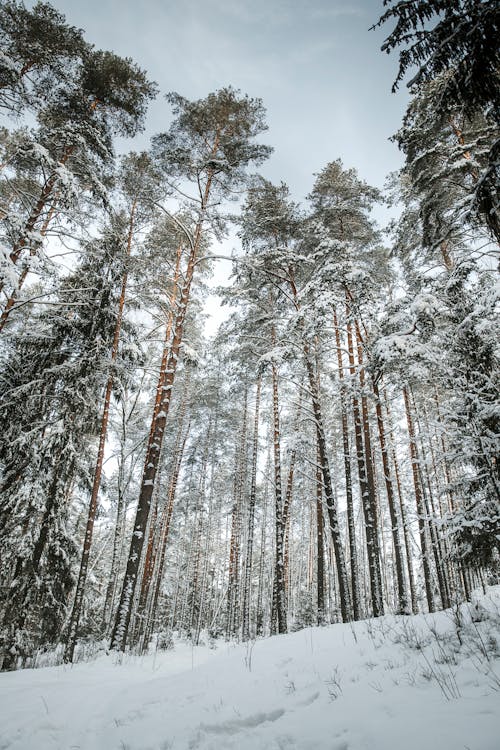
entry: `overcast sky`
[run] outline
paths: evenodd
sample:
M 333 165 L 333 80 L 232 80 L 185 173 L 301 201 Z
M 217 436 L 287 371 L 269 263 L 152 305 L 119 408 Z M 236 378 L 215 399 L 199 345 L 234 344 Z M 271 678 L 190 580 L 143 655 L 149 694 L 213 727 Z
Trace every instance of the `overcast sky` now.
M 170 110 L 162 95 L 173 89 L 188 98 L 198 98 L 229 84 L 252 96 L 261 97 L 267 110 L 269 130 L 264 139 L 276 149 L 270 161 L 262 170 L 272 181 L 285 180 L 297 199 L 304 197 L 312 186 L 313 174 L 339 156 L 347 167 L 356 167 L 362 177 L 372 184 L 382 186 L 386 174 L 399 166 L 401 159 L 397 149 L 387 138 L 399 128 L 407 94 L 394 95 L 389 91 L 396 72 L 397 58 L 380 52 L 380 45 L 389 29 L 368 31 L 381 13 L 382 0 L 176 0 L 53 0 L 53 4 L 65 14 L 68 22 L 85 30 L 87 39 L 100 48 L 110 49 L 121 55 L 132 57 L 159 85 L 161 94 L 151 108 L 147 123 L 147 136 L 168 128 Z M 145 137 L 139 147 L 148 145 Z
M 168 91 L 176 91 L 189 99 L 197 99 L 230 84 L 253 97 L 261 97 L 267 110 L 268 131 L 262 139 L 276 149 L 269 161 L 261 167 L 261 172 L 275 183 L 282 180 L 288 184 L 295 199 L 301 200 L 310 192 L 315 174 L 330 161 L 340 157 L 346 167 L 355 167 L 366 182 L 382 187 L 387 174 L 401 165 L 401 156 L 396 146 L 387 139 L 399 128 L 407 98 L 406 91 L 391 95 L 391 85 L 397 70 L 397 56 L 383 54 L 379 47 L 390 29 L 368 31 L 382 13 L 382 0 L 169 0 L 51 0 L 56 8 L 66 15 L 68 23 L 84 29 L 86 38 L 98 47 L 130 57 L 149 73 L 150 78 L 158 83 L 161 93 L 150 109 L 145 133 L 129 147 L 135 150 L 147 147 L 150 135 L 167 129 L 171 118 L 169 106 L 163 97 Z M 222 279 L 228 269 L 223 265 L 217 269 L 217 277 Z

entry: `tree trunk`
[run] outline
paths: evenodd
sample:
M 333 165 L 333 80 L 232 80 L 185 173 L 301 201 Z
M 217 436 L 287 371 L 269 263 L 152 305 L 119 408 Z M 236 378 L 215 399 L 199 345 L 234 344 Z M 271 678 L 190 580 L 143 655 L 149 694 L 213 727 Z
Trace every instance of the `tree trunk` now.
M 411 609 L 413 614 L 418 614 L 418 609 L 415 585 L 415 580 L 413 566 L 413 560 L 409 527 L 403 497 L 398 463 L 393 443 L 390 437 L 388 441 L 390 446 L 392 463 L 394 467 L 394 473 L 399 502 L 399 507 L 401 518 L 405 548 L 411 603 Z M 384 401 L 389 422 L 391 424 L 391 414 L 387 394 L 384 390 Z
M 141 651 L 144 650 L 145 646 L 149 641 L 156 616 L 157 608 L 163 575 L 168 538 L 175 499 L 177 485 L 185 447 L 189 433 L 189 423 L 185 435 L 179 450 L 168 489 L 166 506 L 163 513 L 160 525 L 161 533 L 154 561 L 154 578 L 153 589 Z
M 0 333 L 7 322 L 13 307 L 17 301 L 18 295 L 29 273 L 30 269 L 28 265 L 22 270 L 17 282 L 17 287 L 11 294 L 6 303 L 3 311 L 0 317 Z M 56 194 L 43 225 L 40 230 L 40 234 L 42 237 L 46 235 L 49 225 L 54 215 L 55 209 L 57 202 L 58 194 Z M 35 253 L 32 249 L 30 253 L 33 256 Z
M 338 369 L 340 384 L 343 447 L 347 516 L 352 596 L 353 612 L 353 619 L 357 621 L 360 617 L 359 596 L 359 580 L 357 556 L 355 523 L 352 482 L 347 408 L 344 378 L 344 370 L 339 326 L 335 307 L 333 309 L 333 315 L 336 343 Z
M 269 487 L 268 479 L 270 472 L 271 457 L 269 448 L 267 458 L 265 476 L 265 485 L 264 490 L 260 547 L 259 566 L 259 573 L 256 608 L 256 636 L 263 635 L 264 629 L 264 609 L 263 605 L 264 587 L 264 581 L 266 554 L 266 530 L 267 518 Z
M 249 640 L 250 636 L 250 607 L 252 566 L 255 510 L 258 449 L 259 416 L 261 385 L 261 376 L 259 373 L 257 381 L 255 401 L 254 429 L 252 449 L 251 477 L 248 513 L 247 544 L 244 573 L 243 594 L 242 621 L 242 640 Z
M 398 612 L 404 614 L 409 614 L 409 605 L 406 588 L 404 572 L 404 559 L 399 528 L 399 522 L 396 503 L 390 462 L 387 447 L 386 436 L 379 391 L 376 381 L 372 379 L 373 391 L 376 399 L 375 403 L 379 440 L 382 457 L 383 467 L 391 525 L 395 563 L 398 597 Z
M 184 421 L 190 382 L 190 370 L 188 369 L 184 380 L 183 393 L 179 410 L 177 431 L 173 451 L 169 484 L 158 523 L 156 523 L 158 505 L 156 501 L 150 524 L 148 539 L 148 545 L 144 559 L 139 598 L 135 619 L 137 632 L 135 640 L 140 642 L 139 650 L 143 652 L 149 641 L 156 612 L 156 608 L 163 575 L 164 561 L 168 536 L 173 509 L 177 484 L 186 442 L 189 434 L 190 422 L 183 437 Z M 160 485 L 160 471 L 157 478 Z
M 284 570 L 284 533 L 281 465 L 281 442 L 279 410 L 278 370 L 274 360 L 271 365 L 272 375 L 273 405 L 273 445 L 275 492 L 275 586 L 277 629 L 280 634 L 287 632 L 286 601 Z M 273 325 L 272 334 L 272 345 L 276 344 L 276 333 Z
M 322 503 L 323 493 L 323 486 L 321 466 L 321 458 L 319 448 L 317 445 L 316 456 L 317 454 L 316 481 L 316 525 L 317 547 L 317 624 L 320 625 L 325 622 L 325 582 L 324 559 L 323 513 Z
M 405 386 L 403 393 L 409 438 L 410 452 L 417 513 L 424 577 L 426 595 L 429 612 L 435 612 L 435 606 L 432 588 L 431 571 L 426 533 L 425 512 L 422 490 L 419 474 L 419 460 L 414 427 L 408 391 Z
M 443 561 L 443 553 L 436 523 L 436 510 L 432 490 L 421 428 L 419 418 L 413 393 L 410 390 L 413 409 L 420 439 L 420 453 L 422 460 L 419 464 L 419 474 L 426 513 L 427 517 L 432 549 L 440 594 L 442 608 L 446 610 L 450 605 L 449 585 L 445 568 Z M 422 463 L 426 467 L 425 478 Z
M 363 437 L 366 438 L 365 419 L 366 414 L 362 416 L 357 397 L 353 396 L 352 402 L 359 484 L 364 518 L 366 546 L 367 554 L 373 615 L 377 617 L 383 614 L 380 586 L 380 565 L 375 510 L 373 476 L 369 477 L 371 465 L 371 454 L 364 442 Z M 356 375 L 356 368 L 353 343 L 352 326 L 349 320 L 350 311 L 347 307 L 346 313 L 347 317 L 347 338 L 350 375 L 353 379 Z
M 330 470 L 319 394 L 313 365 L 311 361 L 308 347 L 306 343 L 303 347 L 304 351 L 306 368 L 308 373 L 311 396 L 316 425 L 316 431 L 325 498 L 336 563 L 339 586 L 341 616 L 344 623 L 351 619 L 351 612 L 348 579 L 338 519 L 337 510 Z
M 311 355 L 309 343 L 303 333 L 302 340 L 302 346 L 304 357 L 316 426 L 317 440 L 323 478 L 323 486 L 337 570 L 339 589 L 341 616 L 344 623 L 351 619 L 351 607 L 347 572 L 341 537 L 329 463 L 320 396 Z M 296 311 L 301 310 L 292 269 L 289 269 L 289 282 Z
M 293 485 L 297 452 L 294 446 L 291 451 L 288 475 L 283 506 L 283 523 L 285 536 L 284 541 L 284 573 L 287 601 L 288 604 L 290 597 L 289 573 L 290 561 L 290 511 L 293 494 Z M 299 428 L 300 417 L 302 409 L 302 385 L 301 388 L 298 406 L 293 425 L 293 434 L 295 435 Z
M 13 264 L 17 264 L 22 251 L 28 242 L 29 236 L 34 229 L 51 196 L 58 179 L 58 174 L 54 171 L 46 181 L 41 191 L 40 195 L 27 220 L 20 237 L 14 245 L 10 255 L 10 259 Z M 75 150 L 75 146 L 67 146 L 59 162 L 59 166 L 64 166 L 67 161 Z M 0 291 L 3 290 L 4 284 L 0 282 Z
M 231 518 L 231 531 L 229 557 L 229 573 L 227 603 L 226 638 L 230 638 L 235 632 L 238 619 L 237 614 L 239 595 L 239 576 L 241 521 L 241 506 L 243 490 L 245 482 L 246 465 L 247 405 L 247 385 L 245 385 L 242 424 L 239 439 L 236 446 L 235 465 L 235 475 L 233 487 L 233 504 Z
M 149 530 L 148 539 L 148 543 L 144 560 L 143 571 L 141 581 L 141 588 L 138 608 L 138 612 L 142 612 L 145 608 L 149 592 L 149 588 L 155 567 L 155 563 L 160 545 L 160 540 L 163 534 L 164 526 L 166 519 L 164 510 L 168 509 L 170 498 L 170 486 L 167 495 L 167 502 L 164 508 L 158 526 L 155 522 L 157 514 L 157 504 L 155 504 Z M 184 448 L 183 437 L 184 419 L 186 410 L 190 380 L 190 370 L 188 369 L 185 375 L 181 400 L 178 416 L 178 423 L 176 436 L 173 451 L 173 459 L 172 476 L 175 476 L 180 451 L 181 458 Z

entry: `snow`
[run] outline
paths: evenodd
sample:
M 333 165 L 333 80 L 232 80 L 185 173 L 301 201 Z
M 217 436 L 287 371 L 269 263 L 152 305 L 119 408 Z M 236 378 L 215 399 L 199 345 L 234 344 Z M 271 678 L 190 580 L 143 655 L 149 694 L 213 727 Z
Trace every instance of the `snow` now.
M 5 750 L 187 750 L 194 748 L 201 750 L 422 750 L 498 750 L 500 731 L 500 616 L 500 586 L 481 598 L 481 604 L 427 616 L 390 616 L 353 624 L 314 628 L 245 644 L 222 644 L 216 649 L 177 642 L 175 649 L 142 657 L 125 656 L 119 665 L 116 656 L 102 656 L 93 662 L 0 674 L 0 749 Z
M 11 248 L 0 244 L 0 281 L 1 281 L 8 286 L 15 288 L 17 287 L 18 271 L 10 258 Z
M 184 357 L 194 363 L 198 363 L 200 359 L 200 355 L 198 351 L 186 343 L 183 342 L 182 347 L 182 352 Z
M 44 146 L 39 143 L 31 143 L 30 147 L 33 154 L 35 156 L 41 161 L 45 163 L 45 164 L 53 167 L 54 161 L 49 152 Z

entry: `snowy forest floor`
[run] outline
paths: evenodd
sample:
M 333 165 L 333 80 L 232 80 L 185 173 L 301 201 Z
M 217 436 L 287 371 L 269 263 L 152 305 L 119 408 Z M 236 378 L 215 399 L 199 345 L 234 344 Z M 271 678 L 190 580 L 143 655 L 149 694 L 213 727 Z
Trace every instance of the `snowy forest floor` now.
M 294 633 L 242 644 L 219 643 L 216 649 L 178 642 L 173 649 L 141 657 L 126 656 L 119 665 L 115 656 L 102 656 L 91 662 L 0 674 L 0 750 L 219 750 L 433 750 L 497 750 L 500 746 L 500 587 L 489 588 L 486 596 L 475 594 L 473 603 L 432 615 L 392 616 L 350 624 L 306 629 Z

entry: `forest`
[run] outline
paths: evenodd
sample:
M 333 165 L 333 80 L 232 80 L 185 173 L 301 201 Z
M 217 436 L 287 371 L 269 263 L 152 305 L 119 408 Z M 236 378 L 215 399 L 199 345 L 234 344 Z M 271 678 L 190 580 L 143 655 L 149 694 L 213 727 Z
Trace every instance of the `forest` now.
M 56 664 L 88 660 L 104 652 L 140 654 L 183 640 L 191 643 L 244 642 L 314 626 L 444 610 L 470 600 L 472 591 L 499 584 L 500 497 L 498 367 L 498 319 L 500 12 L 495 0 L 385 0 L 373 22 L 388 34 L 382 51 L 393 55 L 395 87 L 407 85 L 412 96 L 394 139 L 405 158 L 401 171 L 388 175 L 385 191 L 374 187 L 336 155 L 311 177 L 308 198 L 296 202 L 285 182 L 272 183 L 257 171 L 279 144 L 266 143 L 266 103 L 228 85 L 194 101 L 159 88 L 133 59 L 97 48 L 51 4 L 3 0 L 0 6 L 0 215 L 0 670 L 36 667 L 44 653 Z M 152 100 L 165 95 L 172 121 L 144 150 L 133 151 L 134 139 L 144 128 Z M 216 334 L 206 335 L 208 300 L 216 295 L 225 312 Z M 233 264 L 230 283 L 214 288 L 213 271 L 228 256 Z M 376 206 L 390 206 L 394 217 L 384 229 L 373 219 Z

